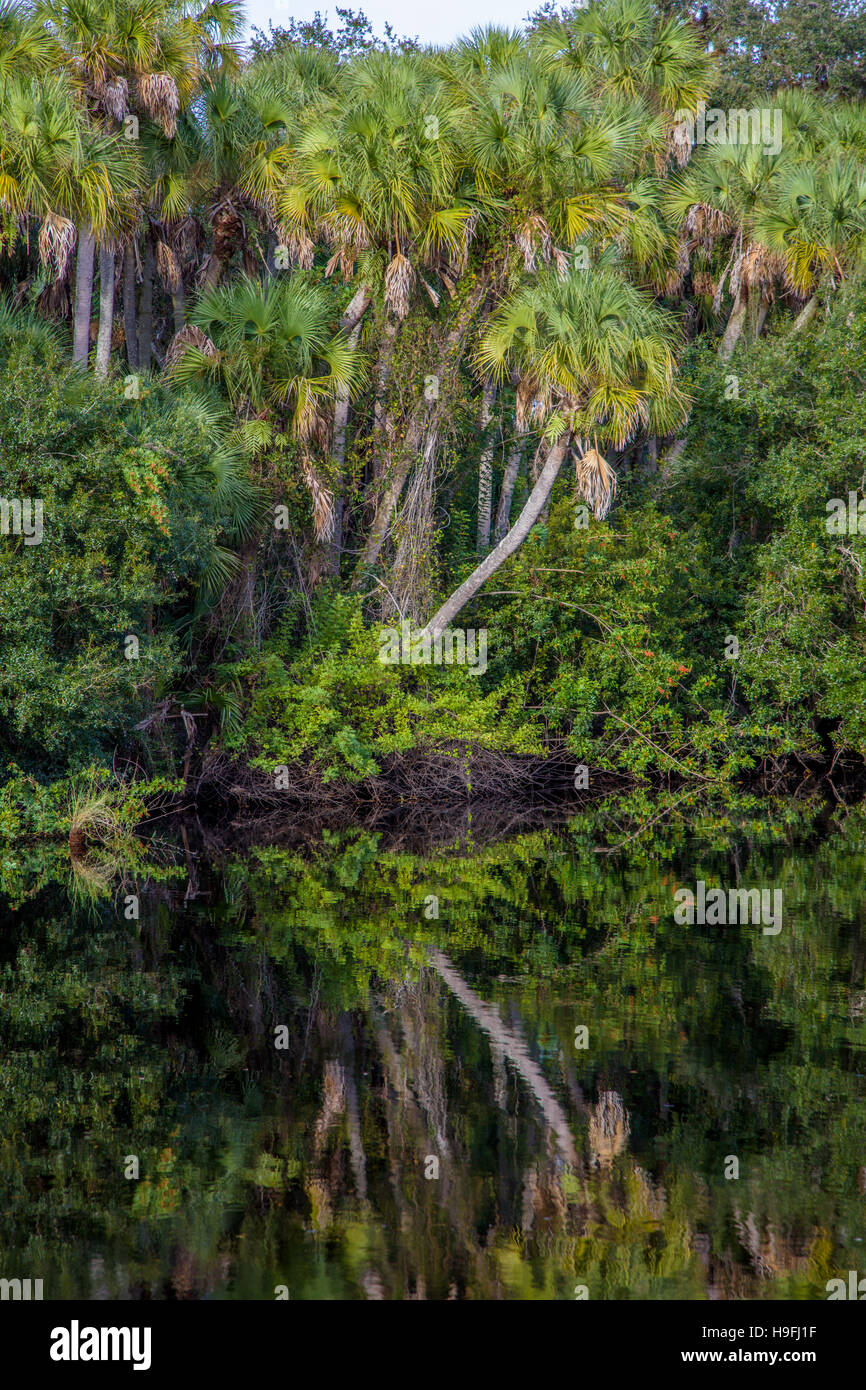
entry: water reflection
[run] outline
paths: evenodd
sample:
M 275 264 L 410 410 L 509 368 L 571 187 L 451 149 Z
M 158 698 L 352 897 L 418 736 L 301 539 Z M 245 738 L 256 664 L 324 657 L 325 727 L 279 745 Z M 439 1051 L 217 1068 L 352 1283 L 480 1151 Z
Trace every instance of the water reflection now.
M 613 854 L 598 853 L 606 828 L 594 816 L 484 844 L 455 843 L 421 855 L 366 829 L 325 834 L 317 843 L 188 858 L 179 878 L 139 886 L 140 920 L 125 920 L 122 896 L 76 907 L 59 872 L 8 898 L 0 950 L 0 1243 L 4 1276 L 43 1278 L 46 1297 L 127 1298 L 312 1298 L 603 1298 L 824 1298 L 827 1279 L 863 1266 L 866 1131 L 862 816 L 851 811 L 817 834 L 813 809 L 752 804 L 664 816 Z M 784 929 L 774 937 L 753 926 L 677 925 L 674 893 L 699 878 L 724 886 L 751 880 L 784 892 Z

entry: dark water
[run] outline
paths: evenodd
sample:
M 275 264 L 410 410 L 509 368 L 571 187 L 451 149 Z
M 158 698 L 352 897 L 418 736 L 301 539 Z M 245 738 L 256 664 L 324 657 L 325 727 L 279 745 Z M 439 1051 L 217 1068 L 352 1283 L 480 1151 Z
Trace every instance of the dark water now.
M 651 802 L 622 815 L 615 808 L 483 845 L 462 831 L 453 844 L 411 853 L 391 837 L 361 829 L 328 834 L 310 846 L 179 856 L 178 869 L 124 884 L 55 862 L 6 858 L 0 960 L 0 1277 L 43 1278 L 45 1297 L 273 1299 L 280 1288 L 292 1299 L 574 1299 L 584 1288 L 591 1299 L 826 1298 L 827 1279 L 866 1268 L 866 1057 L 863 814 L 757 801 L 710 810 Z M 782 930 L 767 933 L 761 924 L 681 925 L 674 920 L 675 890 L 698 882 L 782 890 Z

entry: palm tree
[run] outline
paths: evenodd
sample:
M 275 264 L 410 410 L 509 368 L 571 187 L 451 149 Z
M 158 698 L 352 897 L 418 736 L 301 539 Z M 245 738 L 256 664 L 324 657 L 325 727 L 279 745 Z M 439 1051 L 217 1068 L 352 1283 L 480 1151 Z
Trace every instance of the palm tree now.
M 114 248 L 117 239 L 136 217 L 136 194 L 139 183 L 138 155 L 131 143 L 91 126 L 82 132 L 81 155 L 70 204 L 67 208 L 79 230 L 73 320 L 73 361 L 84 364 L 88 360 L 95 251 L 100 245 L 101 307 L 100 338 L 98 342 L 97 370 L 102 376 L 107 373 L 113 317 L 114 285 Z
M 837 285 L 844 277 L 866 270 L 866 170 L 849 156 L 838 156 L 834 159 L 805 163 L 787 172 L 781 180 L 772 200 L 756 219 L 755 236 L 782 262 L 787 283 L 812 305 L 822 281 Z
M 240 280 L 205 292 L 191 315 L 191 326 L 175 341 L 172 374 L 178 382 L 209 384 L 218 388 L 234 409 L 238 420 L 236 438 L 246 455 L 264 460 L 283 451 L 291 439 L 296 442 L 303 477 L 312 499 L 316 537 L 329 537 L 333 523 L 332 492 L 315 467 L 313 452 L 325 453 L 333 404 L 342 392 L 354 393 L 360 381 L 360 362 L 342 330 L 334 332 L 328 295 L 305 284 L 303 277 L 273 278 L 260 281 L 244 276 Z
M 230 46 L 225 41 L 239 31 L 239 13 L 236 4 L 210 2 L 195 12 L 173 0 L 39 0 L 35 10 L 42 27 L 54 40 L 96 132 L 116 135 L 129 116 L 135 123 L 148 119 L 158 124 L 168 139 L 176 133 L 179 114 L 194 99 L 203 73 L 229 58 Z M 113 169 L 120 171 L 121 186 L 92 222 L 90 190 L 83 188 L 80 195 L 74 343 L 74 361 L 87 361 L 95 247 L 100 244 L 100 327 L 96 363 L 98 373 L 106 374 L 113 322 L 115 246 L 120 233 L 129 237 L 136 218 L 130 208 L 131 192 L 124 185 L 122 166 L 133 162 L 133 150 L 127 150 L 125 162 L 119 146 L 113 153 Z
M 493 317 L 480 345 L 479 366 L 495 380 L 503 380 L 512 370 L 518 373 L 518 412 L 522 423 L 533 422 L 547 441 L 541 471 L 519 518 L 500 542 L 429 620 L 425 629 L 432 633 L 445 629 L 490 576 L 519 548 L 545 507 L 568 451 L 575 442 L 578 489 L 600 518 L 607 512 L 615 489 L 615 476 L 598 448 L 606 444 L 621 449 L 639 428 L 665 434 L 684 418 L 687 401 L 674 382 L 676 333 L 672 318 L 613 268 L 599 266 L 589 275 L 574 270 L 566 279 L 549 271 L 505 300 Z
M 22 82 L 28 78 L 46 73 L 53 67 L 59 57 L 56 43 L 30 5 L 23 4 L 20 0 L 0 0 L 0 85 L 4 88 L 9 81 Z
M 687 258 L 697 248 L 726 244 L 729 253 L 726 267 L 714 287 L 714 302 L 719 305 L 728 276 L 733 303 L 718 352 L 723 361 L 730 357 L 743 330 L 750 302 L 755 302 L 758 313 L 769 301 L 773 286 L 784 270 L 782 259 L 767 246 L 756 233 L 756 226 L 790 166 L 792 157 L 784 146 L 779 155 L 765 154 L 758 145 L 707 145 L 688 169 L 671 179 L 665 195 L 666 209 L 672 220 L 681 228 Z

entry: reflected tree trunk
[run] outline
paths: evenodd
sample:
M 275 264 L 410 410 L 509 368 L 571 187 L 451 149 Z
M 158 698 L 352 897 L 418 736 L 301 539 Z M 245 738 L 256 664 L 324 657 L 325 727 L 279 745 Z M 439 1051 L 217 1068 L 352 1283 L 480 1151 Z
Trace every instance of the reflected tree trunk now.
M 549 1128 L 555 1137 L 566 1160 L 576 1167 L 578 1160 L 573 1137 L 565 1114 L 552 1089 L 537 1064 L 530 1056 L 525 1042 L 505 1024 L 496 1010 L 473 991 L 446 956 L 435 948 L 428 952 L 429 963 L 449 989 L 507 1059 L 511 1062 L 534 1096 Z

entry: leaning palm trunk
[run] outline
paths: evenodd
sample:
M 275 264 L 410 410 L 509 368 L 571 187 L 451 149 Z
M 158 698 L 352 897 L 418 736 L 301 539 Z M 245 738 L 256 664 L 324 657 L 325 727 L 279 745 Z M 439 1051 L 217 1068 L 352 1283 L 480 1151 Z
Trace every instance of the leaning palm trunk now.
M 108 375 L 113 329 L 115 252 L 113 248 L 100 248 L 99 255 L 100 295 L 99 300 L 99 325 L 95 359 L 95 370 L 97 376 L 104 378 Z
M 424 630 L 432 635 L 447 628 L 453 619 L 475 595 L 483 585 L 521 545 L 545 507 L 569 447 L 570 435 L 567 431 L 549 450 L 544 465 L 519 517 L 508 533 L 432 617 Z
M 484 555 L 489 548 L 490 542 L 492 500 L 492 478 L 493 442 L 491 438 L 483 445 L 479 463 L 477 531 L 476 546 L 478 555 Z M 479 438 L 483 441 L 490 425 L 496 393 L 496 385 L 489 384 L 484 386 L 482 394 L 479 419 Z
M 73 362 L 87 365 L 89 353 L 91 309 L 94 275 L 95 239 L 90 228 L 86 227 L 79 236 L 76 271 L 73 340 Z
M 131 243 L 125 248 L 123 260 L 122 284 L 123 288 L 123 318 L 128 364 L 131 371 L 135 371 L 138 367 L 137 316 L 136 293 L 136 264 L 134 247 Z
M 802 331 L 811 321 L 818 309 L 819 303 L 817 294 L 815 293 L 798 315 L 793 324 L 791 332 L 796 333 Z
M 748 299 L 742 284 L 738 289 L 730 317 L 726 326 L 719 352 L 719 359 L 724 362 L 728 361 L 732 355 L 745 325 L 748 306 Z
M 522 440 L 518 437 L 512 444 L 504 472 L 494 527 L 494 539 L 497 543 L 502 540 L 509 530 L 512 500 L 523 455 Z

